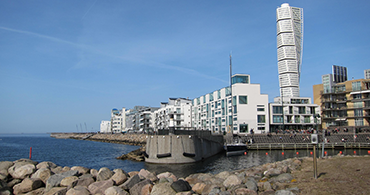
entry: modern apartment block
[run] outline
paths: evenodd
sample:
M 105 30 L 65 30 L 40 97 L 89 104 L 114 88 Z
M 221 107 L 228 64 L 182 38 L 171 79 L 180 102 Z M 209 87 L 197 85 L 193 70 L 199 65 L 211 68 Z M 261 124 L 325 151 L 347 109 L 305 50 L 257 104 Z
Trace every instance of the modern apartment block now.
M 111 132 L 114 133 L 120 133 L 125 131 L 126 123 L 125 124 L 126 117 L 125 112 L 125 108 L 123 108 L 120 110 L 119 110 L 115 108 L 111 110 Z
M 270 124 L 270 128 L 271 132 L 275 132 L 278 130 L 306 130 L 311 128 L 316 129 L 316 125 L 320 125 L 320 120 L 317 114 L 320 114 L 320 106 L 311 103 L 311 98 L 307 97 L 283 97 L 283 103 L 281 97 L 274 98 L 274 102 L 269 104 Z
M 169 98 L 169 102 L 162 102 L 160 108 L 154 112 L 154 119 L 155 117 L 154 128 L 155 130 L 162 129 L 167 129 L 170 127 L 174 127 L 177 129 L 187 129 L 191 128 L 191 122 L 192 100 L 183 98 Z
M 247 134 L 253 129 L 254 133 L 269 132 L 268 95 L 260 93 L 260 84 L 250 84 L 250 76 L 245 74 L 236 74 L 232 76 L 232 88 L 228 87 L 223 88 L 201 96 L 197 98 L 193 99 L 192 122 L 192 127 L 201 130 L 210 130 L 214 133 L 222 133 L 231 132 L 234 134 Z
M 111 128 L 111 121 L 107 121 L 103 120 L 102 122 L 101 120 L 100 127 L 100 133 L 112 133 Z
M 288 3 L 284 3 L 276 10 L 277 24 L 277 50 L 278 64 L 279 82 L 281 91 L 280 93 L 287 97 L 299 97 L 299 85 L 301 69 L 302 60 L 303 38 L 303 8 L 290 7 Z
M 126 131 L 134 131 L 139 132 L 146 131 L 150 131 L 154 130 L 154 112 L 160 108 L 156 107 L 140 106 L 136 106 L 132 109 L 130 109 L 126 111 Z
M 354 129 L 369 128 L 370 114 L 370 79 L 359 79 L 340 82 L 335 82 L 332 74 L 322 75 L 322 84 L 315 85 L 313 86 L 314 100 L 315 103 L 321 105 L 322 128 L 341 128 Z
M 366 69 L 368 70 L 364 70 L 364 78 L 366 79 L 370 79 L 370 69 Z

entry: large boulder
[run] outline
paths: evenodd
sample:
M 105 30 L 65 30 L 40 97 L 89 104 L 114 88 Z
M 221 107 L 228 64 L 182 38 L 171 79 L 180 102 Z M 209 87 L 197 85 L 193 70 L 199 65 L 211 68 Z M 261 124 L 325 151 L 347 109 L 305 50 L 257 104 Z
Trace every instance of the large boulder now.
M 176 191 L 171 187 L 171 183 L 167 182 L 168 183 L 161 183 L 154 185 L 152 191 L 151 190 L 151 195 L 175 195 L 176 193 Z
M 45 162 L 42 162 L 36 165 L 36 167 L 37 169 L 46 168 L 51 170 L 52 169 L 56 168 L 57 166 L 55 163 L 47 161 L 43 161 Z
M 23 162 L 18 162 L 20 163 L 16 163 L 8 169 L 9 174 L 14 178 L 21 179 L 23 179 L 27 177 L 33 173 L 35 172 L 36 168 L 34 164 L 30 163 L 23 164 L 25 163 Z
M 95 194 L 99 193 L 104 194 L 105 190 L 114 185 L 114 182 L 111 180 L 104 180 L 106 181 L 101 181 L 95 182 L 91 184 L 88 186 L 88 190 L 89 190 L 91 194 Z
M 223 185 L 227 188 L 232 187 L 230 186 L 234 186 L 242 183 L 242 180 L 236 175 L 232 175 L 228 176 L 226 180 L 223 183 Z
M 109 179 L 113 176 L 113 172 L 109 169 L 105 167 L 104 167 L 100 169 L 98 173 L 97 178 L 96 180 L 99 181 L 104 181 Z
M 52 188 L 55 187 L 60 186 L 61 181 L 65 178 L 71 176 L 76 176 L 78 175 L 78 171 L 74 170 L 70 170 L 72 171 L 69 171 L 53 175 L 48 178 L 46 182 L 46 191 L 48 191 Z
M 37 189 L 43 186 L 44 186 L 44 184 L 41 179 L 35 178 L 25 178 L 22 182 L 14 186 L 13 189 L 14 194 L 17 194 L 29 192 L 33 190 Z
M 66 177 L 61 180 L 60 186 L 65 187 L 67 187 L 71 185 L 71 184 L 79 179 L 77 176 L 68 176 L 70 177 Z
M 129 193 L 122 189 L 116 186 L 112 186 L 105 190 L 104 194 L 107 195 L 129 195 Z
M 141 179 L 139 175 L 135 175 L 131 177 L 125 182 L 118 187 L 121 187 L 123 189 L 128 190 L 132 188 L 133 186 L 141 181 Z
M 275 181 L 278 182 L 282 183 L 285 182 L 290 182 L 293 178 L 291 174 L 287 173 L 282 173 L 284 174 L 281 174 L 275 178 Z
M 130 195 L 141 195 L 142 189 L 145 185 L 150 184 L 154 184 L 148 179 L 146 179 L 138 183 L 131 187 L 129 191 L 130 193 Z
M 86 174 L 90 172 L 90 169 L 80 166 L 75 166 L 71 167 L 71 170 L 77 170 L 79 175 L 81 175 Z
M 111 178 L 117 186 L 123 184 L 128 179 L 126 174 L 123 170 L 119 169 L 115 169 L 114 172 L 115 172 L 113 176 Z
M 181 179 L 177 181 L 172 183 L 171 186 L 176 192 L 190 191 L 192 188 L 188 182 Z
M 10 161 L 4 161 L 0 162 L 0 180 L 5 180 L 9 174 L 8 170 L 12 165 L 13 167 L 14 163 Z
M 45 184 L 47 180 L 52 174 L 53 176 L 53 173 L 47 168 L 42 168 L 38 169 L 34 174 L 32 174 L 31 178 L 37 178 L 41 179 Z
M 202 193 L 204 189 L 207 185 L 204 183 L 196 183 L 192 188 L 193 191 L 198 194 L 202 194 Z
M 80 178 L 72 183 L 71 186 L 73 187 L 78 186 L 82 186 L 87 187 L 91 184 L 95 182 L 95 180 L 91 177 L 82 177 L 84 178 Z
M 76 186 L 76 187 L 69 189 L 66 193 L 66 195 L 90 195 L 90 193 L 88 189 L 86 188 L 88 187 L 82 186 Z
M 168 180 L 170 177 L 170 180 L 174 181 L 173 182 L 177 181 L 177 177 L 172 173 L 168 172 L 163 172 L 165 173 L 161 173 L 157 175 L 157 177 L 158 179 L 165 178 Z
M 252 190 L 257 192 L 258 190 L 258 186 L 256 181 L 252 178 L 248 178 L 247 183 L 246 181 L 245 185 L 247 188 L 248 189 Z
M 65 187 L 56 187 L 52 188 L 43 194 L 44 195 L 65 195 L 67 191 L 67 188 Z

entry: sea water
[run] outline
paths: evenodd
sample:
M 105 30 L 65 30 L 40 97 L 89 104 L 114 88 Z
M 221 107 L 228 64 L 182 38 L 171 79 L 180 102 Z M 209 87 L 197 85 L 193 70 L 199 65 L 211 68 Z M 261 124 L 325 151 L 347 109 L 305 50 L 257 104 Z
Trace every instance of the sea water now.
M 261 150 L 249 151 L 244 155 L 238 156 L 226 157 L 224 152 L 196 163 L 172 165 L 153 164 L 128 160 L 120 160 L 115 158 L 139 148 L 141 146 L 135 146 L 119 144 L 90 141 L 86 140 L 60 139 L 51 138 L 49 134 L 20 134 L 16 135 L 0 135 L 0 161 L 12 161 L 24 158 L 29 158 L 30 148 L 32 146 L 32 154 L 31 159 L 38 162 L 46 161 L 50 161 L 60 166 L 81 166 L 89 168 L 99 169 L 105 166 L 111 170 L 119 168 L 127 172 L 145 169 L 151 172 L 159 173 L 166 172 L 172 172 L 178 177 L 185 177 L 194 173 L 210 173 L 215 174 L 224 171 L 238 170 L 295 157 L 312 157 L 312 149 L 300 150 Z M 344 150 L 325 149 L 328 156 L 337 155 L 341 150 L 344 155 L 354 155 L 354 151 L 358 155 L 364 155 L 368 153 L 368 150 L 354 150 L 350 149 Z M 319 149 L 316 155 L 321 156 L 321 149 Z

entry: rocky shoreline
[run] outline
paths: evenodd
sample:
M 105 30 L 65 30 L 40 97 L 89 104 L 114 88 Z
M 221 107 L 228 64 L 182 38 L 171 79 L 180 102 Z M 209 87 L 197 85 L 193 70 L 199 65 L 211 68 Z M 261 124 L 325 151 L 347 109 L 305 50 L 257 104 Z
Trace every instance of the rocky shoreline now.
M 225 171 L 214 175 L 209 173 L 200 173 L 192 174 L 185 178 L 179 178 L 170 172 L 160 173 L 150 172 L 144 169 L 127 173 L 121 169 L 110 170 L 104 167 L 97 170 L 79 166 L 69 167 L 62 167 L 50 162 L 37 162 L 27 159 L 21 159 L 13 162 L 9 161 L 4 161 L 0 162 L 0 194 L 26 194 L 30 195 L 45 194 L 65 194 L 69 195 L 76 194 L 86 195 L 91 194 L 120 195 L 130 194 L 134 195 L 145 194 L 161 195 L 168 194 L 175 194 L 179 195 L 192 194 L 226 195 L 233 194 L 260 194 L 264 195 L 273 194 L 294 194 L 299 193 L 300 189 L 296 188 L 286 188 L 291 184 L 298 181 L 290 174 L 301 170 L 301 165 L 304 160 L 312 160 L 312 158 L 294 158 L 241 170 L 229 172 Z
M 111 134 L 91 133 L 51 133 L 50 136 L 59 139 L 72 139 L 85 140 L 113 143 L 141 146 L 145 146 L 146 142 L 146 134 Z

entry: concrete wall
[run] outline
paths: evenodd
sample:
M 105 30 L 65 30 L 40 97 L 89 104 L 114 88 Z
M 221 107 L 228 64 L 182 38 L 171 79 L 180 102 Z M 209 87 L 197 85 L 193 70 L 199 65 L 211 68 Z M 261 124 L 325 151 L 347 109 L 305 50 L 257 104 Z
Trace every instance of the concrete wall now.
M 223 144 L 218 142 L 212 141 L 205 139 L 192 135 L 152 135 L 147 137 L 146 152 L 149 156 L 144 161 L 151 163 L 167 163 L 171 164 L 178 163 L 189 163 L 196 162 L 214 155 L 222 151 L 223 149 Z M 185 152 L 188 155 L 184 155 Z

